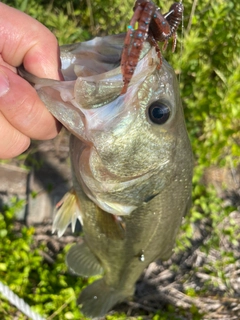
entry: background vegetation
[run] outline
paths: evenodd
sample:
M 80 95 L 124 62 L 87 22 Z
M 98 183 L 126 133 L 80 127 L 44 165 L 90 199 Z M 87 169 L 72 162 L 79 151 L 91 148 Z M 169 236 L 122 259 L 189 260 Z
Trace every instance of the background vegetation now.
M 220 237 L 218 226 L 234 208 L 231 206 L 226 206 L 213 190 L 205 186 L 201 181 L 205 169 L 213 165 L 220 167 L 234 168 L 239 165 L 240 145 L 240 30 L 240 0 L 217 0 L 213 1 L 203 0 L 194 1 L 184 0 L 184 29 L 179 31 L 179 40 L 177 50 L 173 56 L 169 50 L 163 54 L 179 74 L 182 100 L 185 108 L 186 121 L 196 161 L 193 183 L 193 207 L 182 228 L 184 232 L 179 238 L 176 252 L 183 252 L 191 247 L 191 239 L 194 232 L 193 225 L 204 219 L 208 219 L 211 239 L 200 248 L 206 252 L 213 248 L 219 251 Z M 39 250 L 45 251 L 44 247 L 32 249 L 34 228 L 24 228 L 17 233 L 14 230 L 14 213 L 22 204 L 13 199 L 12 207 L 5 207 L 0 217 L 0 280 L 7 284 L 39 312 L 48 319 L 84 319 L 75 304 L 75 300 L 83 286 L 87 285 L 87 280 L 73 278 L 67 274 L 64 262 L 64 252 L 58 255 L 56 263 L 52 266 L 44 262 Z M 132 14 L 133 0 L 114 0 L 109 6 L 109 0 L 74 0 L 70 1 L 60 0 L 9 0 L 4 2 L 34 17 L 48 27 L 57 37 L 60 44 L 72 43 L 87 40 L 97 35 L 114 34 L 124 32 Z M 13 319 L 12 314 L 17 311 L 5 300 L 1 298 L 0 315 L 1 319 Z M 170 310 L 165 313 L 151 314 L 147 317 L 156 320 L 169 319 Z M 155 1 L 165 13 L 173 2 L 165 1 Z M 233 242 L 239 241 L 233 225 L 228 231 Z M 214 265 L 210 271 L 218 277 L 222 266 Z M 126 319 L 127 315 L 108 316 L 108 319 Z M 200 319 L 196 312 L 192 312 L 190 319 Z M 223 260 L 226 265 L 234 262 L 234 255 L 231 259 Z M 19 319 L 26 319 L 25 315 L 17 314 Z M 226 257 L 226 251 L 221 251 L 222 257 Z M 190 290 L 187 294 L 196 294 Z M 175 317 L 171 312 L 171 320 Z

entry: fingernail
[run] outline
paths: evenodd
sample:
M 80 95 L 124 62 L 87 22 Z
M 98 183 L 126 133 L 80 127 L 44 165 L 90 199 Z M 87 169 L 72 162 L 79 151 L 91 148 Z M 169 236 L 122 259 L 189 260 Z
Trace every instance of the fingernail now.
M 4 73 L 0 71 L 0 97 L 1 97 L 6 94 L 9 90 L 9 83 L 8 78 L 5 73 Z

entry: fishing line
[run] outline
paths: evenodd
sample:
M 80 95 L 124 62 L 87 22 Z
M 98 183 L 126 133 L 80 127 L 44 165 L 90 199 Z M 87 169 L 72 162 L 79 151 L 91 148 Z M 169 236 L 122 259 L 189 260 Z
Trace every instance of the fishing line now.
M 38 314 L 34 312 L 26 302 L 15 294 L 9 287 L 5 285 L 0 281 L 0 293 L 13 305 L 28 317 L 33 320 L 46 320 Z

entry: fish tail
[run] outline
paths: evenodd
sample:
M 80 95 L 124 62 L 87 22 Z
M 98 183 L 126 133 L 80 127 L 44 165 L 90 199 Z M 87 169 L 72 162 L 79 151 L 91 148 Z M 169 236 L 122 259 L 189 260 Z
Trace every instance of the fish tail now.
M 129 296 L 133 294 L 133 292 L 129 293 L 129 294 L 125 291 L 121 291 L 121 289 L 116 289 L 111 287 L 107 285 L 104 278 L 97 280 L 83 290 L 80 295 L 78 299 L 78 304 L 81 309 L 81 312 L 86 316 L 90 318 L 95 318 L 104 316 L 109 310 L 111 310 L 114 305 L 122 301 Z

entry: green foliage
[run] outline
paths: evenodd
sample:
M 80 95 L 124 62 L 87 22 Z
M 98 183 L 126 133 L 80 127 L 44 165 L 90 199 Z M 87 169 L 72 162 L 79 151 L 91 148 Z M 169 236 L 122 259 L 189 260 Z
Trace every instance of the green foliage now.
M 240 26 L 240 20 L 236 13 L 240 11 L 240 4 L 238 0 L 228 1 L 219 0 L 210 2 L 204 0 L 200 0 L 197 4 L 195 15 L 189 18 L 190 9 L 193 1 L 184 1 L 186 9 L 185 14 L 185 28 L 183 43 L 183 50 L 179 60 L 179 54 L 171 55 L 172 62 L 176 69 L 181 70 L 181 81 L 182 99 L 184 104 L 187 123 L 191 139 L 195 154 L 200 165 L 207 166 L 212 164 L 225 165 L 236 165 L 239 163 L 240 149 L 240 124 L 239 120 L 240 116 L 240 48 L 237 44 L 240 40 L 239 28 Z M 187 21 L 189 25 L 189 19 L 192 24 L 190 29 L 187 28 Z
M 25 300 L 29 305 L 33 306 L 33 309 L 44 316 L 57 319 L 84 319 L 76 305 L 76 299 L 82 287 L 87 284 L 86 280 L 69 275 L 65 263 L 65 251 L 59 255 L 55 264 L 50 265 L 45 262 L 41 253 L 47 249 L 43 246 L 34 250 L 33 241 L 34 228 L 23 227 L 19 232 L 14 231 L 13 219 L 16 211 L 20 209 L 23 203 L 13 199 L 12 207 L 6 207 L 0 215 L 0 250 L 1 254 L 0 269 L 0 281 L 9 286 L 17 295 Z M 16 312 L 15 308 L 9 305 L 8 301 L 0 296 L 0 318 L 8 320 L 13 319 L 13 316 Z M 22 314 L 19 319 L 27 319 Z
M 60 45 L 70 43 L 78 42 L 90 39 L 91 37 L 99 35 L 114 34 L 126 31 L 126 25 L 132 14 L 132 3 L 127 0 L 115 1 L 109 5 L 109 0 L 81 1 L 70 1 L 60 0 L 46 1 L 42 0 L 38 1 L 34 0 L 9 0 L 11 1 L 5 0 L 4 2 L 32 16 L 49 28 L 57 37 Z

